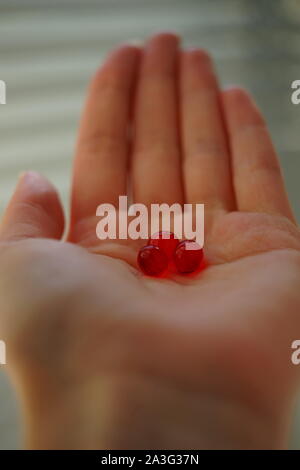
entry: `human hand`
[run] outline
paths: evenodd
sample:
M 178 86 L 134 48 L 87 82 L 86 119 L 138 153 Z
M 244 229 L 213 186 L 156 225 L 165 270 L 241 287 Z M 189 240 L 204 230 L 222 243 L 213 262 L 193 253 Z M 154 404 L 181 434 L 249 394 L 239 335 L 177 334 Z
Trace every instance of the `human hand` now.
M 179 52 L 177 38 L 170 33 L 153 37 L 142 51 L 130 45 L 115 50 L 93 79 L 81 125 L 74 167 L 70 227 L 66 242 L 61 240 L 64 224 L 61 206 L 54 188 L 41 176 L 30 172 L 22 177 L 4 216 L 1 231 L 0 295 L 1 300 L 0 335 L 7 343 L 9 368 L 22 400 L 27 446 L 33 448 L 245 448 L 280 447 L 285 445 L 296 378 L 295 367 L 290 364 L 290 346 L 300 326 L 299 311 L 300 237 L 285 193 L 277 159 L 261 115 L 247 94 L 238 88 L 220 93 L 209 57 L 201 50 Z M 143 277 L 135 267 L 138 242 L 99 241 L 96 236 L 96 207 L 103 202 L 117 203 L 119 195 L 125 194 L 129 166 L 134 200 L 148 205 L 154 202 L 205 203 L 206 231 L 205 251 L 208 267 L 196 277 L 172 276 L 168 280 Z M 133 118 L 135 132 L 131 142 L 128 138 L 128 126 Z

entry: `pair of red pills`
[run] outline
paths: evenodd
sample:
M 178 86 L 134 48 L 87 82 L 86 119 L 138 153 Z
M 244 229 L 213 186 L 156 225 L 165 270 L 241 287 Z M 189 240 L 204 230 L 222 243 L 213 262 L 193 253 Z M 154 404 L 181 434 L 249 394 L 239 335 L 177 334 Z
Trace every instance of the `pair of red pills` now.
M 138 265 L 143 273 L 150 276 L 160 276 L 166 271 L 170 263 L 174 263 L 177 271 L 181 274 L 188 274 L 197 271 L 203 259 L 203 249 L 195 241 L 189 240 L 184 240 L 180 242 L 178 238 L 171 232 L 159 232 L 151 237 L 147 245 L 140 249 L 138 256 Z

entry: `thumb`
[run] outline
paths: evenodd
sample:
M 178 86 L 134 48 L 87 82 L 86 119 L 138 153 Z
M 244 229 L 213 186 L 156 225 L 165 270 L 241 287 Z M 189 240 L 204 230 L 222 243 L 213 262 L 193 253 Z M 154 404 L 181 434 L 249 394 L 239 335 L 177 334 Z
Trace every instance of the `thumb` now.
M 47 179 L 38 173 L 32 171 L 23 173 L 20 177 L 14 193 L 7 207 L 2 220 L 0 228 L 0 240 L 10 241 L 28 238 L 61 238 L 64 228 L 64 218 L 62 206 L 55 188 Z

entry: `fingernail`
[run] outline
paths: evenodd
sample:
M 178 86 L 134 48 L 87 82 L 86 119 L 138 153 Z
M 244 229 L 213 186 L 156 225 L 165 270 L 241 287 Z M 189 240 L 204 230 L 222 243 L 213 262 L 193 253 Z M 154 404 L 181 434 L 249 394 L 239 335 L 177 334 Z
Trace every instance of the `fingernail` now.
M 144 41 L 140 39 L 136 38 L 133 38 L 128 40 L 124 43 L 130 46 L 142 47 L 144 45 Z
M 18 178 L 18 183 L 26 182 L 34 180 L 40 179 L 40 176 L 38 172 L 30 170 L 26 171 L 22 171 L 19 175 Z
M 223 88 L 224 91 L 228 91 L 238 88 L 240 88 L 240 86 L 235 84 L 228 84 L 227 86 L 226 84 Z

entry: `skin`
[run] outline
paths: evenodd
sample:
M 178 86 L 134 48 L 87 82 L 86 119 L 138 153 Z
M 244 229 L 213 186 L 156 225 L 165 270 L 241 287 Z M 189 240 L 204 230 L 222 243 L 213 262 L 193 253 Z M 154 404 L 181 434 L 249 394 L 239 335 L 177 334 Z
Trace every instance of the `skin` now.
M 180 51 L 178 36 L 170 33 L 161 33 L 151 38 L 143 49 L 128 45 L 121 46 L 111 54 L 93 78 L 81 123 L 73 173 L 70 226 L 66 238 L 61 240 L 65 226 L 61 204 L 53 186 L 41 175 L 31 172 L 22 175 L 3 218 L 0 235 L 0 332 L 7 345 L 8 369 L 21 400 L 26 448 L 50 448 L 148 449 L 281 448 L 286 446 L 297 387 L 297 368 L 291 362 L 291 343 L 300 335 L 300 236 L 286 194 L 276 154 L 261 114 L 247 93 L 239 88 L 220 91 L 208 53 L 198 49 Z M 134 201 L 149 204 L 153 202 L 205 203 L 206 268 L 196 276 L 176 276 L 156 279 L 143 276 L 135 266 L 139 242 L 99 241 L 96 237 L 96 207 L 103 202 L 118 203 L 118 196 L 125 193 L 129 172 Z M 135 128 L 130 141 L 127 132 L 129 123 Z

